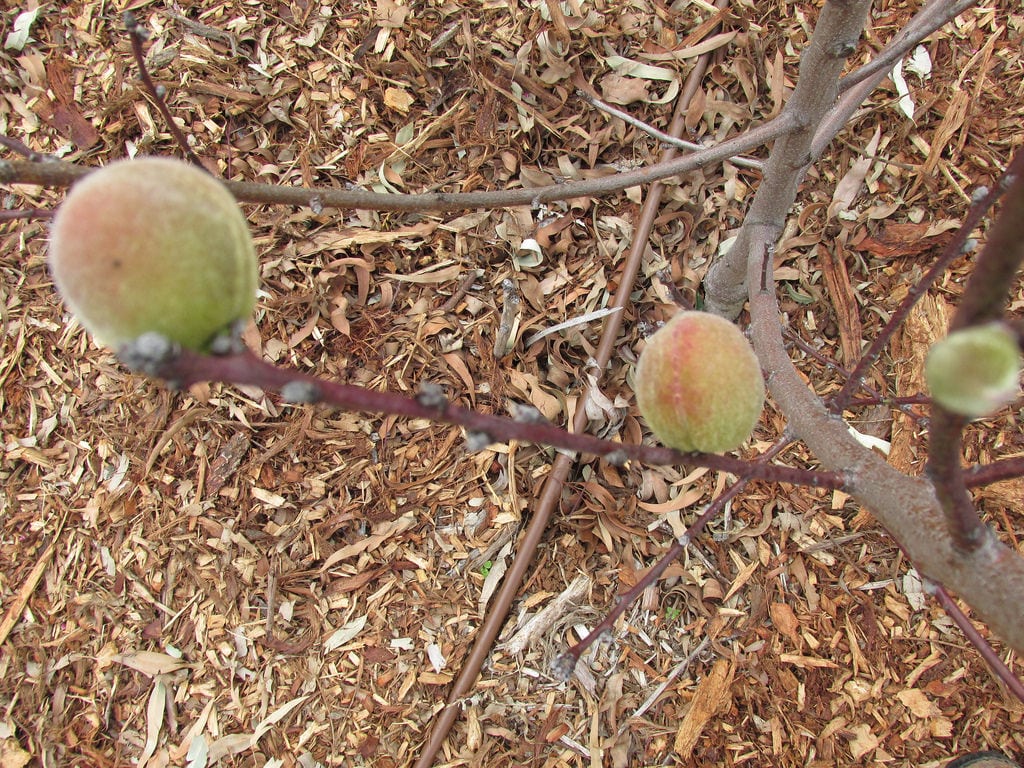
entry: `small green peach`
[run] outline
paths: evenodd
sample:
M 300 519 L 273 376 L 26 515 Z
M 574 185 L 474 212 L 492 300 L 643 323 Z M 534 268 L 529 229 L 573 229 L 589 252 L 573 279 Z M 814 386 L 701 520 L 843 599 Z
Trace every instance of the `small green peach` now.
M 71 311 L 99 342 L 117 348 L 149 332 L 159 333 L 187 348 L 205 351 L 216 337 L 250 314 L 256 301 L 257 261 L 247 223 L 232 195 L 219 181 L 193 166 L 167 157 L 115 162 L 87 176 L 73 187 L 53 219 L 48 262 L 58 290 Z
M 958 330 L 932 345 L 925 362 L 925 377 L 934 400 L 952 412 L 971 418 L 980 418 L 991 414 L 1017 397 L 1022 362 L 1021 355 L 1015 336 L 1002 324 L 992 323 Z
M 667 446 L 683 451 L 722 452 L 736 449 L 750 436 L 762 412 L 765 394 L 763 378 L 755 353 L 739 328 L 724 318 L 704 312 L 684 311 L 676 315 L 648 339 L 637 366 L 635 378 L 635 392 L 639 409 L 657 439 Z

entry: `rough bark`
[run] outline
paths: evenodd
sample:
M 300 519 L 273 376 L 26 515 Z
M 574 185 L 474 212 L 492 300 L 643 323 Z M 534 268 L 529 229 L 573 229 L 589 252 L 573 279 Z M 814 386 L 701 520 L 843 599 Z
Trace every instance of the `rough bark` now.
M 817 130 L 835 103 L 839 93 L 839 82 L 847 57 L 854 52 L 863 28 L 870 0 L 830 0 L 822 9 L 811 40 L 802 57 L 796 87 L 781 115 L 792 115 L 798 128 L 775 141 L 761 181 L 743 225 L 732 248 L 711 266 L 705 279 L 706 310 L 733 319 L 737 317 L 747 297 L 745 284 L 746 257 L 750 250 L 751 227 L 764 228 L 772 243 L 780 236 L 806 170 L 812 160 L 811 149 Z

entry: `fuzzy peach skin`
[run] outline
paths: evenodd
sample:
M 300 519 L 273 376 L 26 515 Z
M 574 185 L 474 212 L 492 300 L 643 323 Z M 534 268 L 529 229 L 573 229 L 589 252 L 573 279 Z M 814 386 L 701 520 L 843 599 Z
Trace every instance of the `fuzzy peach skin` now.
M 685 310 L 676 315 L 648 339 L 638 363 L 635 375 L 635 393 L 639 409 L 657 439 L 665 445 L 681 451 L 723 452 L 737 448 L 749 437 L 762 411 L 765 394 L 763 378 L 755 353 L 740 329 L 731 322 L 712 314 Z
M 188 348 L 204 351 L 218 334 L 253 311 L 257 286 L 257 261 L 247 222 L 232 195 L 212 176 L 184 162 L 165 157 L 115 162 L 81 180 L 71 190 L 53 218 L 48 262 L 58 290 L 71 311 L 99 342 L 116 348 L 146 332 L 158 332 Z
M 1018 396 L 1022 359 L 1016 338 L 1010 330 L 997 322 L 958 330 L 932 345 L 925 362 L 926 381 L 934 400 L 953 412 L 972 418 L 980 418 L 994 413 Z

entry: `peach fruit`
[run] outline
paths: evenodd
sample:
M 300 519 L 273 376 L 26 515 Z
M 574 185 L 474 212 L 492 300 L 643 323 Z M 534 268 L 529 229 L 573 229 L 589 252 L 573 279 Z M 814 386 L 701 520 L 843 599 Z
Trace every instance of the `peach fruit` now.
M 215 338 L 252 313 L 257 287 L 257 261 L 247 222 L 230 192 L 212 176 L 182 161 L 166 158 L 148 158 L 130 161 L 118 161 L 92 173 L 73 186 L 53 220 L 48 262 L 56 285 L 70 310 L 99 342 L 117 348 L 148 332 L 156 332 L 187 348 L 205 351 Z
M 925 362 L 926 380 L 934 400 L 952 412 L 971 418 L 978 418 L 989 415 L 1017 397 L 1022 360 L 1016 337 L 1004 326 L 996 322 L 958 330 L 932 345 Z
M 740 329 L 724 318 L 700 311 L 684 311 L 676 315 L 648 339 L 637 366 L 635 378 L 635 392 L 640 412 L 660 442 L 681 451 L 725 452 L 736 448 L 749 437 L 762 411 L 765 394 L 763 378 L 755 353 Z

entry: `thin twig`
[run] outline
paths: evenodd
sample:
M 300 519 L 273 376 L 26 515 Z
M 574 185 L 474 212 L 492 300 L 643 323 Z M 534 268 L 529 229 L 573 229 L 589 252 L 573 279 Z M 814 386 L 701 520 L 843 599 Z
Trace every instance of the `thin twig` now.
M 0 223 L 18 220 L 35 220 L 52 218 L 54 211 L 46 209 L 40 209 L 33 208 L 29 209 L 16 209 L 0 211 Z
M 1005 191 L 1004 181 L 1010 173 L 1020 174 L 1024 169 L 1024 153 L 1019 153 L 1011 165 L 1000 177 L 997 183 L 987 190 L 969 210 L 961 226 L 923 277 L 909 289 L 907 294 L 863 354 L 851 372 L 849 377 L 830 404 L 830 409 L 835 413 L 841 412 L 870 368 L 888 346 L 897 329 L 904 323 L 911 310 L 948 268 L 951 263 L 962 255 L 965 245 L 974 229 L 980 224 L 989 210 Z
M 628 113 L 611 105 L 582 89 L 578 89 L 577 94 L 590 104 L 601 111 L 618 118 L 648 134 L 656 138 L 664 144 L 688 151 L 699 151 L 713 145 L 707 144 L 701 144 L 674 137 L 642 121 Z M 728 161 L 733 165 L 762 171 L 765 164 L 759 160 L 742 156 L 735 156 Z
M 610 195 L 628 188 L 659 181 L 725 160 L 774 140 L 792 130 L 797 123 L 792 115 L 782 115 L 766 123 L 750 129 L 742 134 L 696 153 L 643 168 L 602 177 L 533 188 L 461 193 L 392 194 L 330 188 L 286 187 L 281 185 L 226 181 L 225 185 L 240 202 L 308 207 L 316 200 L 324 208 L 377 210 L 382 211 L 447 211 L 490 208 L 505 208 L 526 205 L 536 206 L 567 199 Z M 39 163 L 16 161 L 0 161 L 0 184 L 24 183 L 50 187 L 66 187 L 95 170 L 62 161 Z
M 456 290 L 442 306 L 440 311 L 447 312 L 453 311 L 457 307 L 459 303 L 468 293 L 477 279 L 484 273 L 479 269 L 471 269 L 467 275 L 462 281 Z
M 985 465 L 975 465 L 964 469 L 964 481 L 967 487 L 978 487 L 1014 478 L 1024 477 L 1024 457 L 1016 457 L 998 460 Z
M 185 136 L 175 122 L 160 89 L 155 84 L 150 76 L 146 65 L 143 44 L 149 38 L 149 33 L 137 20 L 132 11 L 125 11 L 123 15 L 123 22 L 130 38 L 132 51 L 143 84 L 162 116 L 171 134 L 188 161 L 206 171 L 205 167 L 189 146 Z
M 970 620 L 948 593 L 943 586 L 936 584 L 931 584 L 931 590 L 943 608 L 950 616 L 986 662 L 995 675 L 1020 701 L 1024 702 L 1024 683 L 1009 669 L 991 646 L 972 624 Z
M 40 162 L 53 159 L 52 156 L 46 155 L 35 151 L 19 140 L 2 134 L 0 134 L 0 145 L 24 157 L 32 162 Z
M 220 355 L 209 355 L 185 349 L 176 349 L 166 345 L 156 357 L 144 353 L 141 357 L 131 346 L 122 348 L 120 355 L 129 367 L 166 380 L 173 386 L 187 387 L 199 382 L 215 381 L 279 391 L 288 401 L 327 404 L 349 411 L 385 413 L 412 418 L 423 418 L 464 427 L 473 442 L 521 441 L 551 446 L 569 451 L 602 457 L 615 463 L 633 460 L 650 465 L 693 465 L 771 481 L 823 488 L 841 488 L 845 480 L 840 473 L 815 471 L 778 465 L 763 465 L 724 455 L 699 453 L 683 453 L 662 446 L 620 443 L 566 430 L 546 422 L 527 417 L 516 419 L 481 413 L 448 403 L 440 393 L 425 392 L 414 398 L 321 379 L 315 376 L 278 367 L 259 358 L 247 349 Z M 148 343 L 154 335 L 149 333 L 144 339 Z
M 1008 186 L 1002 210 L 992 226 L 985 244 L 978 256 L 964 290 L 959 307 L 950 324 L 950 330 L 958 330 L 1002 318 L 1014 279 L 1024 259 L 1024 151 L 1017 153 L 999 186 Z M 956 546 L 967 552 L 984 545 L 987 528 L 976 508 L 964 482 L 962 464 L 962 433 L 968 419 L 951 412 L 936 402 L 933 406 L 929 428 L 927 472 L 933 483 Z
M 927 37 L 966 10 L 978 4 L 979 0 L 959 0 L 951 5 L 948 0 L 931 0 L 913 16 L 893 39 L 870 62 L 839 80 L 839 89 L 841 93 L 848 91 L 854 86 L 880 73 L 885 77 L 902 57 Z
M 708 505 L 680 537 L 676 539 L 662 558 L 637 581 L 630 590 L 620 597 L 618 602 L 592 631 L 556 660 L 556 673 L 566 676 L 570 673 L 584 651 L 588 648 L 603 634 L 611 630 L 616 620 L 644 591 L 647 587 L 656 582 L 672 562 L 681 556 L 696 537 L 700 535 L 707 523 L 721 512 L 725 505 L 739 494 L 754 476 L 748 473 L 741 476 L 734 484 Z M 783 436 L 755 461 L 750 466 L 765 466 L 792 442 L 787 436 Z
M 962 455 L 962 433 L 968 419 L 950 412 L 934 402 L 929 423 L 928 452 L 926 471 L 934 486 L 940 504 L 945 514 L 948 528 L 956 547 L 966 552 L 980 547 L 984 542 L 987 528 L 974 505 L 963 478 Z

